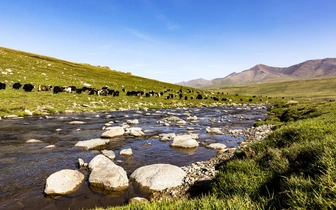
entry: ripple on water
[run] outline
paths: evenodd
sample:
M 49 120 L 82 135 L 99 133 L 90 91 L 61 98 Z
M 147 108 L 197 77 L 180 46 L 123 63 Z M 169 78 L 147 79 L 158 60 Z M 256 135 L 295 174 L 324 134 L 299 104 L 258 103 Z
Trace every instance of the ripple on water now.
M 237 146 L 238 142 L 243 140 L 242 136 L 229 134 L 221 135 L 206 134 L 205 127 L 218 127 L 225 132 L 231 129 L 239 129 L 251 127 L 256 120 L 265 117 L 265 110 L 256 110 L 250 111 L 243 109 L 237 109 L 233 107 L 219 107 L 215 108 L 166 109 L 142 111 L 119 111 L 108 113 L 98 113 L 59 115 L 44 117 L 29 117 L 21 119 L 0 120 L 0 186 L 2 186 L 0 193 L 0 209 L 34 209 L 38 208 L 51 209 L 70 209 L 93 208 L 97 206 L 105 207 L 110 205 L 119 205 L 128 200 L 129 196 L 140 196 L 144 194 L 132 185 L 123 195 L 107 195 L 90 188 L 86 181 L 79 190 L 69 195 L 60 197 L 46 197 L 43 193 L 46 179 L 50 174 L 63 169 L 78 169 L 77 162 L 80 157 L 88 163 L 93 157 L 100 153 L 99 149 L 90 151 L 84 151 L 73 147 L 78 141 L 99 138 L 106 123 L 111 123 L 113 127 L 120 125 L 130 119 L 139 119 L 139 124 L 130 126 L 141 127 L 147 136 L 139 137 L 124 136 L 113 138 L 103 149 L 113 150 L 116 154 L 114 162 L 123 167 L 129 175 L 137 168 L 146 165 L 158 163 L 167 163 L 179 166 L 184 166 L 193 162 L 207 160 L 217 152 L 201 146 L 194 149 L 180 149 L 170 147 L 171 142 L 162 142 L 157 136 L 162 133 L 172 133 L 181 134 L 192 133 L 199 134 L 198 141 L 205 144 L 214 143 L 223 143 L 230 147 Z M 169 122 L 169 126 L 156 123 L 170 116 L 176 116 L 186 121 L 186 125 L 178 125 L 174 122 Z M 131 147 L 134 155 L 130 157 L 119 156 L 120 151 Z M 28 139 L 37 139 L 43 142 L 38 144 L 26 144 Z M 188 116 L 197 116 L 197 120 L 191 121 L 186 120 Z M 83 121 L 85 124 L 68 124 L 72 121 Z M 55 148 L 45 149 L 49 145 L 55 145 Z M 87 177 L 88 171 L 82 171 Z

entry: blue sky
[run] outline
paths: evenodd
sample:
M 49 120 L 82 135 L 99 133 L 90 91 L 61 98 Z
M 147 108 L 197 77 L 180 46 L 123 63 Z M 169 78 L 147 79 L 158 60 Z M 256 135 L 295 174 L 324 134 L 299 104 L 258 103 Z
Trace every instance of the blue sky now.
M 173 83 L 201 78 L 208 79 L 224 77 L 233 72 L 239 72 L 250 68 L 259 63 L 279 67 L 287 67 L 307 60 L 331 57 L 336 57 L 336 0 L 330 0 L 44 0 L 1 0 L 0 5 L 0 46 L 49 56 L 76 62 L 107 66 L 113 69 L 125 72 L 130 72 L 135 75 Z

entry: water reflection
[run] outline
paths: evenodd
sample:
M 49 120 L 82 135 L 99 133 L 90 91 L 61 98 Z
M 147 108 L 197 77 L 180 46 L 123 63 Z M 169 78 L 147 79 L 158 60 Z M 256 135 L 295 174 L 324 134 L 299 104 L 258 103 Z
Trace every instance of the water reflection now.
M 253 109 L 248 111 L 243 107 L 216 107 L 218 108 L 186 109 L 169 109 L 142 111 L 122 111 L 107 113 L 93 113 L 47 116 L 42 117 L 36 116 L 19 119 L 8 119 L 0 120 L 0 209 L 72 209 L 93 208 L 97 206 L 105 207 L 111 205 L 119 205 L 127 201 L 129 197 L 143 195 L 140 191 L 133 186 L 120 195 L 107 195 L 95 189 L 91 189 L 86 181 L 79 190 L 67 196 L 55 197 L 46 197 L 43 193 L 47 177 L 54 172 L 64 169 L 78 169 L 77 159 L 81 158 L 86 162 L 90 161 L 93 157 L 100 153 L 100 149 L 86 151 L 73 147 L 79 141 L 97 138 L 103 133 L 102 129 L 108 123 L 112 126 L 118 126 L 130 119 L 138 119 L 140 123 L 131 127 L 141 127 L 147 136 L 142 137 L 134 137 L 125 135 L 111 139 L 110 143 L 102 148 L 115 151 L 116 155 L 114 162 L 124 168 L 129 176 L 136 168 L 146 165 L 158 163 L 167 163 L 179 166 L 187 165 L 193 162 L 207 160 L 217 152 L 201 146 L 194 149 L 184 149 L 172 148 L 169 141 L 163 142 L 159 140 L 158 135 L 162 133 L 174 133 L 178 134 L 189 133 L 199 134 L 198 142 L 207 144 L 212 143 L 223 143 L 230 147 L 237 146 L 237 142 L 242 141 L 243 137 L 226 134 L 220 135 L 206 134 L 205 127 L 218 127 L 225 131 L 232 129 L 240 129 L 252 126 L 254 121 L 260 118 L 264 118 L 266 110 Z M 169 116 L 177 116 L 188 123 L 184 125 L 179 125 L 173 122 L 168 126 L 156 123 Z M 120 151 L 131 147 L 134 155 L 130 157 L 119 156 Z M 42 143 L 34 144 L 25 143 L 30 139 L 42 140 Z M 197 116 L 197 120 L 187 120 L 187 116 Z M 70 124 L 75 121 L 84 121 L 84 124 Z M 87 177 L 88 171 L 82 171 Z M 56 146 L 51 148 L 45 148 L 51 145 Z

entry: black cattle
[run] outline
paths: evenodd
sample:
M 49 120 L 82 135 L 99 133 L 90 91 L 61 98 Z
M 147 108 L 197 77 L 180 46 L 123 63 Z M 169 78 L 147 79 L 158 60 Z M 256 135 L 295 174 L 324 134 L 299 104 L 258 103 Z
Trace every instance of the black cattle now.
M 0 89 L 5 89 L 6 88 L 6 84 L 1 82 L 0 83 Z
M 98 94 L 98 89 L 94 88 L 90 88 L 89 91 L 88 95 L 91 95 Z
M 196 99 L 200 100 L 204 98 L 203 97 L 201 94 L 198 94 L 196 98 Z
M 81 94 L 83 91 L 83 89 L 76 89 L 76 93 L 79 94 Z
M 18 83 L 14 83 L 12 87 L 14 88 L 12 89 L 20 89 L 22 86 L 22 84 Z
M 54 94 L 56 94 L 63 91 L 62 87 L 58 86 L 54 86 L 53 91 Z
M 31 84 L 24 84 L 23 89 L 25 90 L 23 91 L 30 92 L 34 89 L 34 86 Z
M 52 86 L 48 85 L 50 86 L 44 85 L 38 85 L 38 91 L 50 91 L 52 88 Z

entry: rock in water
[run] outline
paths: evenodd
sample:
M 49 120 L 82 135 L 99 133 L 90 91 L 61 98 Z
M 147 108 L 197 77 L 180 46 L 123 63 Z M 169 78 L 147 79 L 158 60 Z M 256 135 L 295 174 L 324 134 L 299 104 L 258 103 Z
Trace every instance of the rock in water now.
M 134 180 L 137 185 L 143 190 L 149 193 L 160 191 L 170 188 L 175 187 L 182 185 L 184 177 L 186 176 L 186 173 L 179 167 L 173 165 L 167 164 L 152 164 L 154 165 L 149 165 L 141 167 L 137 169 L 131 174 L 130 178 Z
M 123 128 L 119 126 L 114 126 L 116 127 L 110 127 L 105 130 L 109 130 L 105 132 L 100 136 L 103 138 L 111 138 L 117 136 L 122 136 L 125 132 Z
M 47 178 L 46 183 L 46 187 L 44 192 L 49 195 L 63 195 L 68 194 L 77 190 L 84 180 L 84 176 L 83 174 L 76 170 L 65 169 L 60 171 L 59 171 L 52 174 Z
M 122 191 L 128 188 L 129 184 L 129 182 L 126 171 L 121 167 L 117 165 L 112 161 L 108 158 L 103 155 L 100 154 L 91 160 L 89 164 L 89 168 L 92 170 L 89 179 L 90 185 L 97 187 L 102 188 L 105 190 L 112 191 Z

